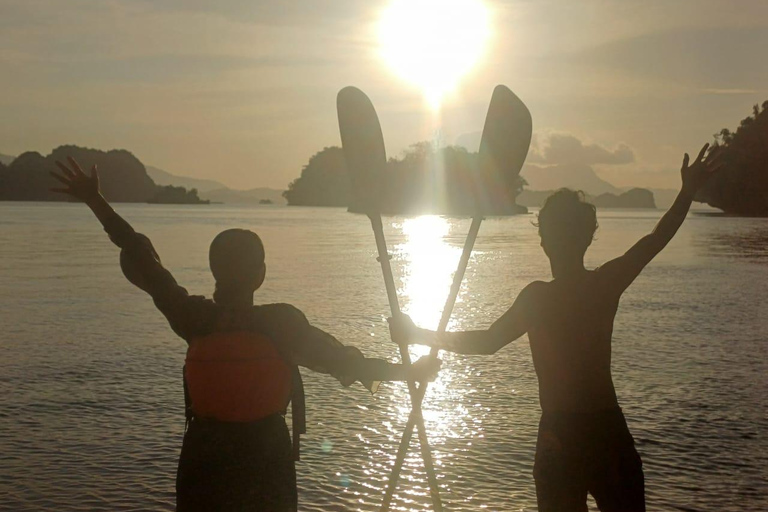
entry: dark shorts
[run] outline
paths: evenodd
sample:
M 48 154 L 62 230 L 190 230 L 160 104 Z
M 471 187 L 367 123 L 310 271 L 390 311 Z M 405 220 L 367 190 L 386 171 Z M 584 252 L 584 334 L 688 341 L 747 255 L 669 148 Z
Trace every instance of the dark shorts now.
M 540 423 L 534 471 L 539 512 L 587 512 L 587 493 L 592 495 L 602 512 L 645 512 L 644 479 L 641 461 L 621 410 L 617 409 L 593 413 L 543 413 Z
M 192 420 L 185 434 L 178 469 L 176 486 L 177 510 L 181 512 L 196 511 L 239 511 L 288 512 L 297 511 L 297 499 L 296 478 L 290 436 L 283 417 L 278 414 L 255 423 L 242 424 Z

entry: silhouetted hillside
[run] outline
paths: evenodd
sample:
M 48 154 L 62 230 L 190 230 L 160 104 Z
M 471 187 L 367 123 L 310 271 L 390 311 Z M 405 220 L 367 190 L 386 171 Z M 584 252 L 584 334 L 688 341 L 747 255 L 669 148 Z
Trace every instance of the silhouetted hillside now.
M 477 153 L 472 153 L 461 147 L 452 146 L 436 149 L 431 143 L 423 142 L 411 146 L 400 158 L 392 158 L 387 162 L 386 173 L 381 184 L 381 189 L 374 192 L 380 202 L 382 214 L 407 214 L 430 213 L 461 215 L 472 215 L 479 209 L 489 215 L 506 215 L 526 212 L 525 208 L 514 203 L 525 182 L 520 176 L 482 176 L 478 174 Z M 355 204 L 352 195 L 343 152 L 340 147 L 328 147 L 312 156 L 309 162 L 302 170 L 301 176 L 290 184 L 284 195 L 290 205 L 333 206 L 346 206 L 352 211 L 360 212 L 365 210 L 365 204 Z
M 170 185 L 159 187 L 156 192 L 147 202 L 157 204 L 210 204 L 210 201 L 206 200 L 202 200 L 198 197 L 198 193 L 196 189 L 187 190 L 183 187 L 177 187 Z
M 351 202 L 351 185 L 347 174 L 345 158 L 341 147 L 327 147 L 311 157 L 307 165 L 302 169 L 300 177 L 290 183 L 283 195 L 290 206 L 338 206 L 348 207 Z
M 699 193 L 695 199 L 731 214 L 749 216 L 768 216 L 768 100 L 762 104 L 762 110 L 758 104 L 753 107 L 753 115 L 743 119 L 735 132 L 725 129 L 716 135 L 716 147 L 724 147 L 723 159 L 725 163 L 724 169 L 711 179 Z
M 6 166 L 10 164 L 15 158 L 15 157 L 9 155 L 1 154 L 0 155 L 0 164 L 2 164 Z
M 179 203 L 179 192 L 171 193 L 157 186 L 147 174 L 144 165 L 132 154 L 125 150 L 112 150 L 107 152 L 69 145 L 57 147 L 50 155 L 44 157 L 36 152 L 27 152 L 20 155 L 4 168 L 0 168 L 0 200 L 47 201 L 66 201 L 70 200 L 67 196 L 49 191 L 50 187 L 59 187 L 60 183 L 50 176 L 50 171 L 58 170 L 55 164 L 56 160 L 65 160 L 68 155 L 74 157 L 87 173 L 95 163 L 98 167 L 102 192 L 107 200 L 115 202 L 163 202 L 170 198 Z M 201 203 L 195 191 L 185 192 L 186 203 Z
M 592 201 L 595 206 L 599 208 L 642 208 L 655 209 L 654 195 L 650 190 L 638 188 L 634 188 L 618 195 L 609 193 L 605 193 L 593 198 Z

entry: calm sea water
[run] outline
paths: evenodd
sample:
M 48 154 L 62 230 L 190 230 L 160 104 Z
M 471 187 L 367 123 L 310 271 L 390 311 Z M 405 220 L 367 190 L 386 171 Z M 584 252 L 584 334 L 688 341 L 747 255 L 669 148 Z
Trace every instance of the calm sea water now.
M 173 510 L 175 469 L 184 426 L 181 371 L 186 345 L 175 337 L 149 299 L 121 277 L 116 251 L 85 207 L 67 204 L 0 203 L 0 454 L 0 507 L 4 510 Z M 768 442 L 766 438 L 768 383 L 768 221 L 691 215 L 678 236 L 625 294 L 615 325 L 613 380 L 645 465 L 649 510 L 768 511 Z M 266 243 L 268 276 L 256 302 L 293 302 L 312 322 L 370 354 L 398 361 L 396 347 L 388 342 L 386 297 L 367 219 L 338 209 L 202 207 L 118 205 L 118 211 L 153 240 L 165 264 L 192 293 L 209 294 L 213 287 L 206 260 L 209 241 L 222 229 L 238 226 L 256 230 Z M 525 337 L 492 357 L 444 355 L 444 370 L 429 390 L 424 409 L 447 510 L 536 510 L 532 465 L 538 416 L 537 385 Z M 386 383 L 374 397 L 359 385 L 344 389 L 331 378 L 304 372 L 308 398 L 308 429 L 298 467 L 301 510 L 377 510 L 409 408 L 405 385 Z M 517 292 L 531 280 L 550 277 L 530 216 L 485 220 L 453 318 L 451 329 L 484 328 L 510 306 Z M 420 325 L 436 326 L 469 221 L 423 217 L 385 219 L 402 305 Z M 618 255 L 652 229 L 661 212 L 600 211 L 598 239 L 587 254 L 591 267 Z M 396 499 L 397 510 L 429 510 L 428 492 L 415 442 Z

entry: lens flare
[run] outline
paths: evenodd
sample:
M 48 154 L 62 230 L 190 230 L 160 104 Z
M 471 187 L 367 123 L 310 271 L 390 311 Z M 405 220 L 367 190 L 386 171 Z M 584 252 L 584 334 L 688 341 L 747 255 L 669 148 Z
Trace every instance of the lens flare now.
M 490 11 L 480 0 L 393 0 L 381 16 L 378 28 L 380 55 L 400 77 L 422 89 L 426 100 L 433 109 L 438 109 L 445 95 L 453 91 L 462 77 L 470 71 L 483 53 L 490 37 Z

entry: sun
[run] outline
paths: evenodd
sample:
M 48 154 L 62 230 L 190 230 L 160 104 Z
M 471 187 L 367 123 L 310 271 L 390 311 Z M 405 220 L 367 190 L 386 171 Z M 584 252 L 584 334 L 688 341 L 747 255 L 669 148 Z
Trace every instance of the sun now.
M 483 54 L 490 35 L 490 12 L 481 0 L 393 0 L 381 15 L 378 27 L 380 54 L 401 78 L 422 89 L 426 100 L 436 110 L 445 95 L 455 89 L 460 79 L 469 72 Z

